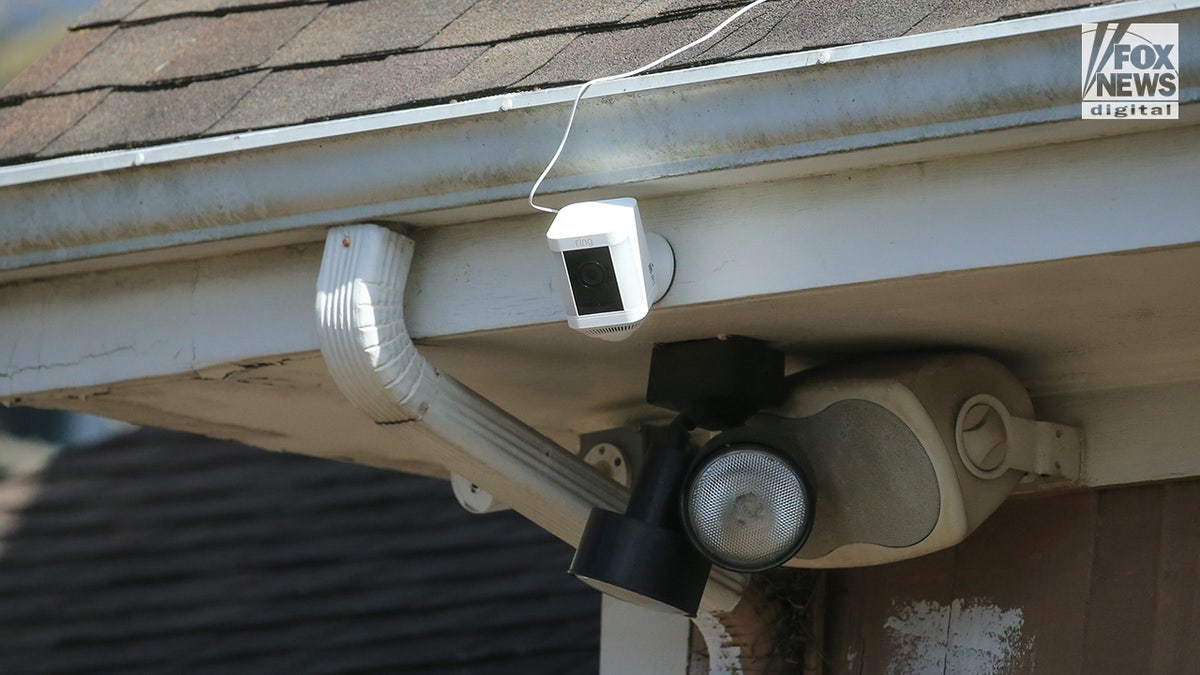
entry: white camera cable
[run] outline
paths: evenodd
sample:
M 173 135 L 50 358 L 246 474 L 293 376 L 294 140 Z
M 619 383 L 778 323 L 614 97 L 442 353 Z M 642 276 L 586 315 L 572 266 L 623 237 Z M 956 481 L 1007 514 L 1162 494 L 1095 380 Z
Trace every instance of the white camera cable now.
M 614 81 L 638 75 L 657 66 L 682 53 L 711 39 L 744 14 L 766 0 L 754 0 L 730 16 L 705 35 L 647 64 L 624 73 L 597 78 L 586 82 L 581 85 L 575 97 L 562 138 L 557 149 L 541 174 L 534 183 L 530 191 L 528 201 L 532 208 L 549 213 L 557 213 L 558 209 L 541 206 L 533 201 L 538 189 L 558 160 L 566 144 L 582 97 L 591 86 L 600 83 Z

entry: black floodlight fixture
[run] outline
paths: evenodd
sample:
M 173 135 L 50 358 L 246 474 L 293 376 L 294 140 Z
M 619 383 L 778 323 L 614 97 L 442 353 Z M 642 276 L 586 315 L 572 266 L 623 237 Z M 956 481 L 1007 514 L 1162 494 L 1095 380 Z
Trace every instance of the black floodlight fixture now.
M 651 443 L 648 464 L 636 482 L 625 515 L 594 508 L 569 571 L 600 591 L 638 605 L 695 616 L 712 563 L 737 571 L 761 571 L 785 562 L 802 546 L 812 525 L 813 497 L 812 484 L 784 444 L 749 432 L 742 425 L 759 410 L 781 404 L 784 394 L 784 354 L 757 340 L 735 336 L 656 345 L 652 352 L 646 401 L 680 414 L 657 443 Z M 689 432 L 696 427 L 722 432 L 706 445 L 697 462 L 689 449 Z
M 811 480 L 798 462 L 776 445 L 737 429 L 718 436 L 707 446 L 685 480 L 681 493 L 681 511 L 685 530 L 694 545 L 711 561 L 724 568 L 741 572 L 759 572 L 776 567 L 791 559 L 804 544 L 812 528 L 814 495 Z
M 779 405 L 785 395 L 784 354 L 757 340 L 738 336 L 658 345 L 653 351 L 647 401 L 682 413 L 704 428 L 722 432 L 703 449 L 680 489 L 680 508 L 684 529 L 694 545 L 713 563 L 734 571 L 755 572 L 778 566 L 792 557 L 805 542 L 813 523 L 813 484 L 792 453 L 792 443 L 769 438 L 740 426 L 761 410 Z
M 681 530 L 678 507 L 680 482 L 690 463 L 688 448 L 688 425 L 680 418 L 668 428 L 665 437 L 651 444 L 647 465 L 635 483 L 625 515 L 597 508 L 592 511 L 569 571 L 590 586 L 621 600 L 665 612 L 695 616 L 712 566 L 693 546 Z

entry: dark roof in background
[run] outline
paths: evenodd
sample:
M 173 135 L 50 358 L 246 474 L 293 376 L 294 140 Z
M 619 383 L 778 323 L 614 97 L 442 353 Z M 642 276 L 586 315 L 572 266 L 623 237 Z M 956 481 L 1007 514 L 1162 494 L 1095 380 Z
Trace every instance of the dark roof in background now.
M 0 90 L 0 165 L 101 150 L 147 146 L 166 142 L 435 104 L 496 93 L 564 85 L 631 69 L 701 35 L 744 4 L 747 0 L 427 0 L 101 0 L 51 52 Z M 901 0 L 886 3 L 851 0 L 772 0 L 751 11 L 723 35 L 663 66 L 673 68 L 900 36 L 1094 4 L 1078 0 Z
M 599 595 L 565 573 L 572 550 L 513 512 L 475 516 L 461 510 L 444 481 L 296 456 L 276 454 L 186 435 L 146 430 L 93 447 L 66 451 L 38 476 L 0 484 L 0 673 L 100 672 L 475 673 L 595 673 L 598 666 Z

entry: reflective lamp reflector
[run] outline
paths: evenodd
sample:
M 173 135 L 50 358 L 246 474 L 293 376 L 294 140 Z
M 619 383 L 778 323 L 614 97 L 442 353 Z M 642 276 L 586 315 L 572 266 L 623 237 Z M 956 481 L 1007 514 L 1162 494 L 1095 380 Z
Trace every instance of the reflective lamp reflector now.
M 744 444 L 730 446 L 703 459 L 691 475 L 682 492 L 683 517 L 686 529 L 694 544 L 716 564 L 735 571 L 752 572 L 765 570 L 787 562 L 803 544 L 811 528 L 812 514 L 811 491 L 797 466 L 787 458 L 762 445 Z

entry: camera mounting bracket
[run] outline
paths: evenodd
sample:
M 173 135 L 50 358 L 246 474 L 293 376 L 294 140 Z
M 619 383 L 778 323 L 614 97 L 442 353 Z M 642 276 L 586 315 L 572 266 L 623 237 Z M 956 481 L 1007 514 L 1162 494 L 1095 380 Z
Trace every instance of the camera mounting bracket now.
M 738 336 L 723 336 L 715 338 L 655 345 L 652 352 L 646 399 L 648 403 L 686 415 L 695 426 L 714 431 L 740 426 L 752 415 L 764 408 L 774 407 L 782 402 L 785 392 L 783 353 L 756 339 Z

